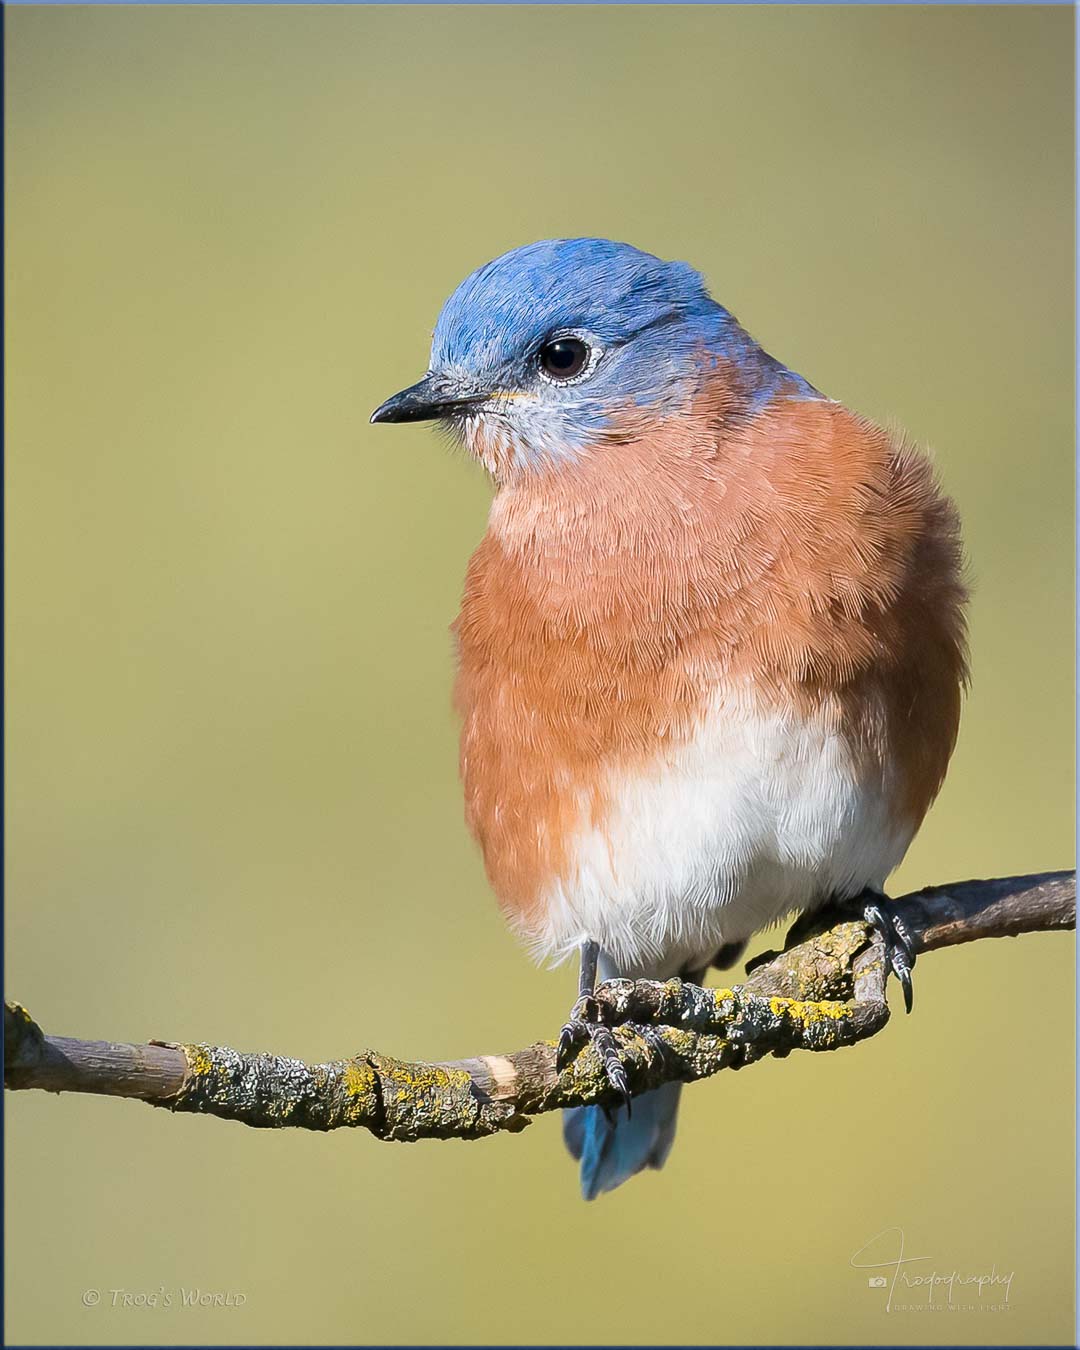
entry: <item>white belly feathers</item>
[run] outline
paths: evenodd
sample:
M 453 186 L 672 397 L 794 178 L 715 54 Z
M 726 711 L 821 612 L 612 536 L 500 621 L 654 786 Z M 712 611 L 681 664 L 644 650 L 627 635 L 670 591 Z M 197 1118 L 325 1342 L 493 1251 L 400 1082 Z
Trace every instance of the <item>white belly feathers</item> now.
M 880 887 L 905 854 L 914 830 L 891 812 L 889 783 L 875 767 L 860 767 L 846 740 L 820 717 L 761 710 L 746 696 L 723 690 L 714 697 L 691 739 L 664 747 L 652 764 L 633 773 L 612 768 L 607 784 L 609 811 L 594 824 L 584 804 L 563 874 L 548 889 L 538 910 L 544 917 L 523 934 L 539 958 L 560 960 L 576 952 L 583 939 L 597 940 L 622 975 L 668 978 L 688 962 L 705 964 L 723 943 L 739 942 L 795 910 L 812 908 L 833 896 L 853 896 L 866 886 Z

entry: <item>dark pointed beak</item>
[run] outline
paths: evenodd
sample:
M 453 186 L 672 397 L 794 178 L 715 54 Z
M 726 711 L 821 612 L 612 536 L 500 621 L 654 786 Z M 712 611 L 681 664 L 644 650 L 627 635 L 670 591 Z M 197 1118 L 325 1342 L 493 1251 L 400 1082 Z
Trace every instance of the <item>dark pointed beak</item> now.
M 460 411 L 483 400 L 485 396 L 474 392 L 467 393 L 453 387 L 436 375 L 429 373 L 422 380 L 387 399 L 371 414 L 370 423 L 395 423 L 431 420 Z

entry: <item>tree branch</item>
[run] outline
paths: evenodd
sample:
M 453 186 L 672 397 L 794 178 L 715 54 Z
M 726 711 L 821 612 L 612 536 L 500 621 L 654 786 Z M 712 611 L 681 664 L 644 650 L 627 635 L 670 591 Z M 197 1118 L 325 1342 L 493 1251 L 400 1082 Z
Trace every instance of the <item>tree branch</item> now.
M 540 1041 L 518 1052 L 440 1063 L 408 1063 L 371 1051 L 316 1066 L 282 1056 L 155 1041 L 141 1046 L 46 1036 L 20 1004 L 5 1004 L 5 1087 L 135 1097 L 171 1110 L 208 1114 L 258 1127 L 291 1126 L 319 1130 L 360 1125 L 383 1139 L 472 1138 L 525 1128 L 531 1115 L 564 1107 L 615 1100 L 597 1057 L 589 1046 L 559 1072 L 554 1041 Z M 633 1093 L 674 1080 L 691 1081 L 796 1049 L 819 1051 L 850 1045 L 878 1033 L 888 1021 L 884 955 L 879 939 L 864 919 L 825 911 L 794 926 L 783 952 L 759 956 L 742 985 L 707 989 L 679 982 L 610 981 L 597 994 L 603 1017 L 615 1029 Z M 893 902 L 921 953 L 976 939 L 1075 928 L 1075 873 L 1060 872 L 927 888 Z M 646 1025 L 657 1030 L 648 1040 L 639 1029 Z

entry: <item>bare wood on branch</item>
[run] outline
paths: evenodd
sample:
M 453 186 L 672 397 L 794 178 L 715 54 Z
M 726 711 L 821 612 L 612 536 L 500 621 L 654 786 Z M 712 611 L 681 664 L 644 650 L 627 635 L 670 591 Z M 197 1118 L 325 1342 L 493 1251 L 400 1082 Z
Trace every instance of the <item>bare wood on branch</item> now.
M 5 1004 L 5 1087 L 132 1097 L 175 1111 L 208 1114 L 258 1127 L 296 1127 L 319 1130 L 361 1126 L 382 1139 L 473 1138 L 525 1128 L 531 1116 L 564 1107 L 615 1100 L 600 1063 L 590 1046 L 559 1071 L 554 1040 L 540 1041 L 520 1051 L 440 1063 L 407 1063 L 367 1049 L 345 1059 L 310 1065 L 294 1058 L 198 1044 L 126 1044 L 47 1036 L 19 1003 Z M 708 989 L 680 982 L 612 981 L 598 988 L 598 1003 L 619 1041 L 631 1089 L 635 1094 L 671 1080 L 691 1081 L 797 1049 L 821 1051 L 852 1045 L 879 1032 L 889 1019 L 881 939 L 864 920 L 827 911 L 794 927 L 784 951 L 759 957 L 742 985 Z M 924 888 L 893 902 L 921 953 L 973 940 L 1075 928 L 1075 873 L 1057 872 Z M 657 1030 L 648 1041 L 639 1030 L 645 1024 Z

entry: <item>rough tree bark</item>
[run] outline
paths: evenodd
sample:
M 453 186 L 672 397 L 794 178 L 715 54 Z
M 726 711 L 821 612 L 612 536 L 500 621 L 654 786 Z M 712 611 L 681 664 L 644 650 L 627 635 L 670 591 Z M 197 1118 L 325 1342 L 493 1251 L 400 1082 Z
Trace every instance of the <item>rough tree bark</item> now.
M 473 1138 L 525 1128 L 531 1115 L 563 1107 L 615 1100 L 595 1053 L 587 1046 L 561 1072 L 556 1065 L 556 1041 L 540 1041 L 518 1052 L 440 1063 L 406 1063 L 373 1051 L 314 1066 L 292 1058 L 204 1045 L 110 1043 L 46 1036 L 19 1003 L 5 1004 L 5 1087 L 133 1097 L 176 1111 L 209 1114 L 259 1127 L 291 1126 L 319 1130 L 361 1125 L 382 1139 Z M 597 990 L 602 1014 L 616 1032 L 633 1093 L 673 1080 L 691 1081 L 796 1049 L 820 1051 L 851 1045 L 880 1031 L 888 1021 L 884 955 L 879 939 L 865 920 L 828 911 L 793 928 L 784 951 L 760 956 L 741 985 L 709 989 L 679 982 L 612 981 Z M 893 902 L 921 953 L 978 939 L 1075 928 L 1075 873 L 1059 872 L 927 888 Z M 640 1030 L 646 1025 L 656 1030 L 648 1040 Z

